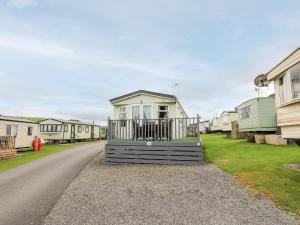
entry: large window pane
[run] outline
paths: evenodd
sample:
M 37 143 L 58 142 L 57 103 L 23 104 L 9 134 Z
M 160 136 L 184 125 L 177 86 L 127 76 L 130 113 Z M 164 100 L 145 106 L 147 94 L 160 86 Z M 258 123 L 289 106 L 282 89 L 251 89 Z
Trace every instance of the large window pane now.
M 282 104 L 287 102 L 288 100 L 288 92 L 289 88 L 288 83 L 288 77 L 289 76 L 285 75 L 284 76 L 280 78 L 279 83 L 280 100 L 281 105 Z
M 133 106 L 132 109 L 132 118 L 135 119 L 140 119 L 140 107 L 138 106 Z
M 146 119 L 151 119 L 152 111 L 152 109 L 150 105 L 145 105 L 143 108 L 143 118 Z
M 292 67 L 290 71 L 291 77 L 292 93 L 293 100 L 294 99 L 300 98 L 300 64 L 298 64 L 293 67 Z

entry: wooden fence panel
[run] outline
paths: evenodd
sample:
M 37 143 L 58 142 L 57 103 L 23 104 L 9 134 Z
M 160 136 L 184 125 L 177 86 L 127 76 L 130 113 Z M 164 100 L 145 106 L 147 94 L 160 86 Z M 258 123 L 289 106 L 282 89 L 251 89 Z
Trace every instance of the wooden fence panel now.
M 202 146 L 201 142 L 139 142 L 109 141 L 106 146 L 105 151 L 105 158 L 107 163 L 130 163 L 153 164 L 178 164 L 182 165 L 201 164 L 202 160 Z
M 7 136 L 3 137 L 0 137 L 0 160 L 7 159 L 16 156 L 17 152 L 15 148 L 15 137 Z

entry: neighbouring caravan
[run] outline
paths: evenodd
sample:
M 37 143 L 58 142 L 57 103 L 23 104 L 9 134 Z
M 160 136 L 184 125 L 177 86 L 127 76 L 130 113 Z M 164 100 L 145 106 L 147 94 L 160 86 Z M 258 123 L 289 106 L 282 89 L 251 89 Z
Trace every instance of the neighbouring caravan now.
M 278 125 L 281 129 L 282 137 L 288 139 L 297 139 L 299 142 L 300 136 L 300 48 L 298 48 L 266 74 L 269 81 L 274 81 L 275 89 L 275 102 L 277 113 L 277 121 Z
M 77 120 L 71 120 L 51 119 L 47 119 L 39 122 L 40 137 L 46 141 L 46 143 L 59 142 L 70 142 L 90 140 L 99 139 L 100 137 L 100 126 L 92 123 L 87 123 Z
M 15 137 L 15 146 L 16 148 L 20 148 L 31 147 L 34 139 L 37 135 L 39 137 L 38 124 L 32 121 L 20 118 L 0 115 L 0 136 L 11 136 Z
M 201 121 L 199 124 L 199 132 L 201 133 L 205 133 L 209 132 L 210 128 L 210 125 L 209 120 L 205 120 L 207 121 Z
M 268 97 L 263 97 L 251 99 L 241 104 L 237 108 L 238 116 L 239 132 L 275 132 L 277 129 L 276 115 L 275 108 L 275 98 L 273 94 Z
M 221 132 L 222 120 L 222 118 L 217 116 L 215 117 L 213 117 L 210 121 L 210 128 L 211 132 Z
M 220 120 L 220 130 L 224 132 L 231 132 L 232 128 L 232 123 L 233 121 L 237 121 L 238 119 L 238 115 L 237 111 L 225 111 L 221 114 L 220 118 L 221 122 Z

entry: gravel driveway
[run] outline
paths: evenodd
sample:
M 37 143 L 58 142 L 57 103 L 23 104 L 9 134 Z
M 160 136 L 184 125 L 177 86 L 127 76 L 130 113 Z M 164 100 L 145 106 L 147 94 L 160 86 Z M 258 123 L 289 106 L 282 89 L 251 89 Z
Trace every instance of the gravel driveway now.
M 255 198 L 237 185 L 232 177 L 211 164 L 199 166 L 170 166 L 148 165 L 106 165 L 97 159 L 84 169 L 79 176 L 67 189 L 55 207 L 45 220 L 45 224 L 49 225 L 72 224 L 87 224 L 128 225 L 141 224 L 153 225 L 158 224 L 163 225 L 168 224 L 173 225 L 180 224 L 227 225 L 246 224 L 253 225 L 297 225 L 296 220 L 290 215 L 276 208 L 270 201 Z

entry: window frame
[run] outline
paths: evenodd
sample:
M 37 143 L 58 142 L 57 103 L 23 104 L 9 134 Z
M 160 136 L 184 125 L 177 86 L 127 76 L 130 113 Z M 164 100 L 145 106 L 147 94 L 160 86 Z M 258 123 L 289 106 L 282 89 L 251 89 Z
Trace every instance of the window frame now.
M 152 105 L 143 105 L 143 112 L 142 116 L 143 114 L 143 119 L 148 119 L 152 119 L 153 115 L 153 109 Z M 149 118 L 146 117 L 145 114 L 145 108 L 148 107 L 150 109 L 149 114 Z
M 141 107 L 138 105 L 134 105 L 131 107 L 132 113 L 132 119 L 137 120 L 141 119 Z M 138 112 L 138 117 L 134 117 L 134 111 L 135 113 L 134 108 L 139 109 L 135 112 Z
M 82 126 L 80 125 L 78 126 L 77 127 L 77 133 L 82 133 Z
M 251 111 L 251 105 L 247 105 L 249 106 L 246 106 L 240 109 L 239 112 L 240 110 L 240 114 L 239 117 L 240 115 L 240 120 L 244 120 L 252 118 L 251 117 L 251 113 L 252 109 Z M 248 117 L 243 117 L 244 112 L 245 113 L 247 113 Z M 246 109 L 249 109 L 247 111 L 243 111 Z
M 33 134 L 33 126 L 28 126 L 27 129 L 27 136 L 32 136 Z
M 65 133 L 68 132 L 68 127 L 69 129 L 68 125 L 64 125 L 64 129 L 63 127 Z
M 158 108 L 157 114 L 158 112 L 157 116 L 158 114 L 158 119 L 164 119 L 169 118 L 169 106 L 167 105 L 158 105 L 158 106 L 157 110 Z M 160 113 L 165 113 L 166 116 L 163 118 L 160 117 Z M 167 107 L 165 109 L 161 109 L 160 107 Z
M 126 120 L 127 118 L 127 110 L 126 106 L 123 106 L 119 108 L 119 119 L 122 120 Z
M 293 82 L 293 74 L 291 74 L 291 70 L 292 71 L 294 67 L 299 67 L 299 74 L 300 72 L 300 63 L 298 63 L 292 66 L 280 75 L 278 79 L 279 100 L 280 106 L 284 106 L 300 100 L 300 96 L 298 97 L 294 97 Z M 286 81 L 285 85 L 280 84 L 285 82 L 284 81 L 284 79 Z
M 295 96 L 295 92 L 293 82 L 293 76 L 297 75 L 299 76 L 298 80 L 297 78 L 299 86 L 300 84 L 300 63 L 299 63 L 297 64 L 296 64 L 289 69 L 290 77 L 291 93 L 292 101 L 295 100 L 299 100 L 300 98 L 300 90 L 299 90 L 298 94 L 299 96 L 297 97 L 293 97 Z M 293 69 L 297 70 L 297 69 L 299 70 L 295 73 L 297 74 L 291 72 L 294 72 L 292 71 Z
M 47 133 L 57 133 L 62 132 L 62 124 L 40 124 L 40 132 Z

